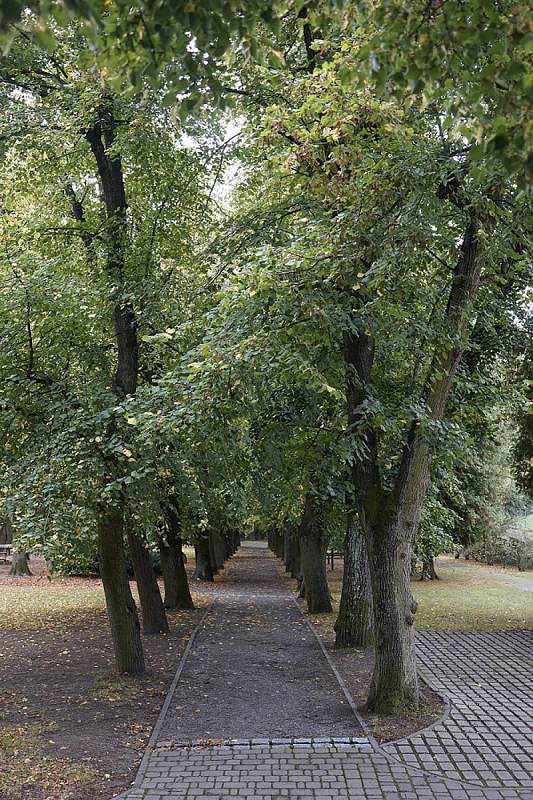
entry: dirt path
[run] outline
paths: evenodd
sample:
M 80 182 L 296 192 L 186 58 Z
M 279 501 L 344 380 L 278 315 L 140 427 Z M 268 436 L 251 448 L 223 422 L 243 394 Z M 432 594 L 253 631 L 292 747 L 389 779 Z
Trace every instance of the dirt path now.
M 362 732 L 315 639 L 294 603 L 289 584 L 275 558 L 265 547 L 245 545 L 229 563 L 220 579 L 215 602 L 192 648 L 166 717 L 160 739 L 182 742 L 212 739 L 242 739 L 282 737 L 333 737 L 362 736 Z

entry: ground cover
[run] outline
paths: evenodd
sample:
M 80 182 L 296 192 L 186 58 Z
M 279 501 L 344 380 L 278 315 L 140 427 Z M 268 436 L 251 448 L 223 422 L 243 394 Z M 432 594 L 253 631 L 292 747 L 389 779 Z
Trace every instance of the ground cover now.
M 49 580 L 39 559 L 32 559 L 33 578 L 14 580 L 0 576 L 0 588 L 2 688 L 0 695 L 0 796 L 8 800 L 93 800 L 111 797 L 126 788 L 132 780 L 187 640 L 207 600 L 205 594 L 195 593 L 198 610 L 191 612 L 169 612 L 171 631 L 168 636 L 145 637 L 149 673 L 142 679 L 122 677 L 115 674 L 101 581 L 94 579 L 69 578 Z

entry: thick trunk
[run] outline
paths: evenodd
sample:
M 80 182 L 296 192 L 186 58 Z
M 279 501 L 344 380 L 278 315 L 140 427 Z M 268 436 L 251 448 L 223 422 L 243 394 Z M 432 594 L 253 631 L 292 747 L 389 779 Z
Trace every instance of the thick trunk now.
M 417 708 L 419 700 L 416 664 L 414 620 L 417 606 L 411 592 L 410 570 L 411 562 L 411 540 L 410 531 L 396 524 L 372 533 L 368 531 L 366 537 L 372 583 L 375 654 L 375 663 L 367 705 L 368 709 L 379 713 L 390 714 L 402 708 Z
M 185 567 L 180 534 L 180 523 L 177 506 L 170 503 L 165 508 L 165 514 L 167 522 L 166 541 L 160 536 L 158 541 L 161 560 L 161 565 L 165 590 L 165 600 L 164 604 L 166 608 L 191 609 L 195 607 L 191 596 Z
M 309 613 L 326 613 L 332 610 L 331 599 L 327 580 L 326 563 L 327 540 L 324 522 L 324 512 L 320 499 L 308 493 L 305 499 L 304 511 L 301 522 L 299 532 L 303 581 L 305 588 L 305 597 Z
M 160 539 L 159 542 L 159 548 L 161 559 L 161 565 L 165 590 L 164 606 L 168 609 L 176 608 L 181 609 L 193 609 L 194 605 L 190 591 L 183 557 L 181 540 L 179 540 L 179 544 L 171 545 Z
M 334 628 L 336 634 L 335 645 L 341 647 L 366 647 L 372 642 L 372 594 L 369 571 L 366 542 L 363 534 L 353 514 L 349 512 L 344 547 L 344 568 L 341 598 L 338 615 Z
M 435 570 L 434 559 L 432 555 L 424 555 L 422 559 L 422 568 L 420 580 L 422 581 L 427 580 L 439 580 L 439 577 Z
M 217 532 L 213 531 L 209 533 L 210 545 L 210 551 L 213 567 L 217 572 L 224 568 L 225 556 L 225 544 L 223 536 Z
M 195 546 L 196 567 L 192 577 L 197 580 L 203 580 L 212 582 L 214 579 L 214 574 L 210 554 L 209 538 L 205 537 L 198 540 Z
M 123 547 L 122 510 L 116 506 L 101 510 L 98 521 L 98 547 L 100 571 L 106 599 L 107 611 L 111 628 L 117 672 L 143 676 L 145 668 L 139 621 L 135 604 L 130 588 L 125 566 Z
M 19 577 L 31 576 L 32 574 L 29 568 L 28 558 L 28 554 L 24 552 L 22 553 L 14 552 L 12 555 L 12 561 L 9 573 L 10 576 Z
M 153 567 L 152 557 L 149 550 L 145 544 L 135 533 L 129 525 L 127 534 L 130 554 L 133 566 L 142 612 L 142 618 L 143 630 L 145 634 L 169 633 L 169 628 L 156 576 Z

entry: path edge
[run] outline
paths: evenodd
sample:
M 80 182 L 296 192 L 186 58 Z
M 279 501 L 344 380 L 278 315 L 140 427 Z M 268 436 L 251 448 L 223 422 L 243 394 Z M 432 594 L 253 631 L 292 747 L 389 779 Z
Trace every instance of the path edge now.
M 113 797 L 113 800 L 127 800 L 129 794 L 133 789 L 138 788 L 144 778 L 148 765 L 149 759 L 154 749 L 154 746 L 158 739 L 166 716 L 185 665 L 195 640 L 209 613 L 212 609 L 215 603 L 215 598 L 208 605 L 192 632 L 185 648 L 180 658 L 177 669 L 162 706 L 145 749 L 138 769 L 134 780 L 130 787 L 120 794 Z

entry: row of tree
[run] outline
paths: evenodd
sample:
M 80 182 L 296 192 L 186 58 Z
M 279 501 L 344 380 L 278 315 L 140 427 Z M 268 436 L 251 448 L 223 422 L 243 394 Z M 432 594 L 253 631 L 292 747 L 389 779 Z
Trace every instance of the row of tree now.
M 209 579 L 238 544 L 237 530 L 270 529 L 272 547 L 298 577 L 310 612 L 331 610 L 324 558 L 328 540 L 345 530 L 345 577 L 337 630 L 338 644 L 373 643 L 377 655 L 368 706 L 381 711 L 418 704 L 411 563 L 415 543 L 461 523 L 459 493 L 469 484 L 475 460 L 524 404 L 521 366 L 527 346 L 530 224 L 525 127 L 527 21 L 521 3 L 505 2 L 497 13 L 480 1 L 465 12 L 461 2 L 358 4 L 246 2 L 240 10 L 220 0 L 178 11 L 169 4 L 87 2 L 83 15 L 67 2 L 18 15 L 16 3 L 4 18 L 10 51 L 0 61 L 1 306 L 3 347 L 0 355 L 3 515 L 15 520 L 20 549 L 38 545 L 50 553 L 97 549 L 119 670 L 139 674 L 145 669 L 139 626 L 125 568 L 125 540 L 135 569 L 145 624 L 153 631 L 167 629 L 149 550 L 160 548 L 168 604 L 190 605 L 181 549 L 182 538 L 196 545 L 198 577 Z

